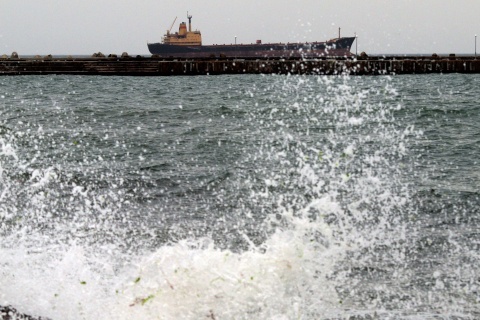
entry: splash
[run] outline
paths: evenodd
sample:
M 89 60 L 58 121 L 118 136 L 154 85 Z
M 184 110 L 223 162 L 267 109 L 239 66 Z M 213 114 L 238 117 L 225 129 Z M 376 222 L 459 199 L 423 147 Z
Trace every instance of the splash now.
M 253 85 L 242 83 L 246 95 L 237 106 L 246 110 L 243 121 L 249 125 L 243 136 L 244 153 L 237 161 L 234 177 L 208 187 L 202 196 L 209 196 L 210 210 L 203 219 L 215 221 L 215 228 L 189 235 L 180 221 L 165 220 L 165 235 L 159 236 L 159 229 L 150 225 L 159 208 L 145 205 L 134 197 L 147 191 L 135 188 L 103 158 L 85 162 L 85 167 L 99 177 L 97 181 L 89 181 L 58 164 L 39 165 L 32 155 L 22 160 L 16 140 L 23 137 L 18 133 L 3 134 L 0 140 L 1 236 L 0 305 L 22 306 L 22 312 L 59 319 L 200 319 L 258 318 L 263 319 L 323 318 L 344 317 L 404 307 L 393 298 L 386 302 L 379 298 L 380 294 L 393 294 L 397 289 L 377 282 L 365 283 L 369 274 L 383 272 L 402 277 L 405 270 L 392 267 L 405 259 L 412 230 L 407 217 L 413 213 L 408 206 L 409 186 L 402 175 L 410 168 L 408 145 L 419 134 L 413 126 L 403 127 L 395 120 L 395 113 L 402 110 L 402 104 L 388 77 L 373 82 L 347 77 L 270 77 Z M 143 214 L 149 219 L 139 222 Z

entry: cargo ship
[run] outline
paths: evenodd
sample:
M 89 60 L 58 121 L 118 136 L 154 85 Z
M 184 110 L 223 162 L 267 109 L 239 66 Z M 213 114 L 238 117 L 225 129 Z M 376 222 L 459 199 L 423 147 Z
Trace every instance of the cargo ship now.
M 202 45 L 202 39 L 201 32 L 197 30 L 193 31 L 191 23 L 192 16 L 187 13 L 188 25 L 188 30 L 185 22 L 180 23 L 178 32 L 171 33 L 171 30 L 176 20 L 176 18 L 169 29 L 164 36 L 161 43 L 147 43 L 150 53 L 159 57 L 168 58 L 242 58 L 311 58 L 334 57 L 348 57 L 355 56 L 349 51 L 356 37 L 340 37 L 340 28 L 338 37 L 327 41 L 321 42 L 291 43 L 262 43 L 260 39 L 253 44 L 246 44 Z

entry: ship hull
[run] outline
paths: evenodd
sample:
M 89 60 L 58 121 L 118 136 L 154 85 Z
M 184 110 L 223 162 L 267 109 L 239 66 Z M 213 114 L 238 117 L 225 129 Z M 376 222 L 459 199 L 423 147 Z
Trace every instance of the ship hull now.
M 325 42 L 274 44 L 255 44 L 247 45 L 243 44 L 233 45 L 182 46 L 158 43 L 149 43 L 148 46 L 150 53 L 167 58 L 191 58 L 214 57 L 242 58 L 263 57 L 294 58 L 348 57 L 353 56 L 350 49 L 355 39 L 354 37 L 348 37 L 344 38 L 340 38 Z

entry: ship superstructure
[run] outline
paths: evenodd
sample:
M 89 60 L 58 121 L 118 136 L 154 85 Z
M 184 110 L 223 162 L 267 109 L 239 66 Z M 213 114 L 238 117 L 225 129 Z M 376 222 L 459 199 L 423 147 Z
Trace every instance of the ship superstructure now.
M 181 22 L 179 26 L 179 31 L 174 33 L 170 33 L 171 27 L 166 33 L 163 38 L 163 44 L 169 45 L 184 46 L 202 46 L 202 41 L 201 32 L 197 30 L 192 32 L 192 27 L 191 22 L 192 16 L 187 13 L 187 17 L 189 21 L 188 30 L 185 22 Z M 175 19 L 171 26 L 175 23 L 176 19 Z

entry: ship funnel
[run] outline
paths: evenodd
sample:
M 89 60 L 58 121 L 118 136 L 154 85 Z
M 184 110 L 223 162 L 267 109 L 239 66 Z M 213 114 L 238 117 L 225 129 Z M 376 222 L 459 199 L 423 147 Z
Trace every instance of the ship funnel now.
M 177 33 L 181 36 L 185 36 L 187 33 L 186 23 L 185 22 L 181 22 L 183 23 L 180 23 L 179 29 L 179 33 Z

